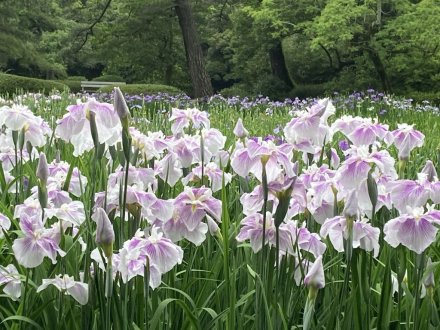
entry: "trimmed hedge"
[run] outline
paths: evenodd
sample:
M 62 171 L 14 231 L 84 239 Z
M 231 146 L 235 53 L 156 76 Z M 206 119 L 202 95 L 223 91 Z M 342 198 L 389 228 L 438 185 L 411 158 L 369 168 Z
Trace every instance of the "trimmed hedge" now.
M 85 81 L 88 79 L 84 76 L 70 76 L 66 78 L 67 80 L 80 81 Z
M 104 75 L 99 77 L 93 78 L 92 81 L 96 81 L 113 82 L 125 82 L 124 78 L 121 77 L 121 76 L 109 74 L 108 75 Z
M 154 84 L 130 84 L 126 85 L 121 85 L 119 86 L 122 92 L 129 94 L 142 94 L 146 95 L 149 94 L 166 93 L 170 94 L 175 95 L 183 93 L 182 91 L 175 87 L 166 85 Z M 110 93 L 114 90 L 112 86 L 105 86 L 107 87 L 100 88 L 99 91 L 102 92 Z
M 423 101 L 428 101 L 432 104 L 430 105 L 435 105 L 439 106 L 440 104 L 440 92 L 426 92 L 412 91 L 405 94 L 404 97 L 408 99 L 409 98 L 413 99 L 414 103 L 423 103 Z
M 79 80 L 73 80 L 67 79 L 69 80 L 61 80 L 57 81 L 68 86 L 69 90 L 73 93 L 77 93 L 81 92 L 81 81 Z
M 14 94 L 22 90 L 28 92 L 43 92 L 46 94 L 48 94 L 54 89 L 61 91 L 68 88 L 65 84 L 59 82 L 47 80 L 25 77 L 8 74 L 0 73 L 0 94 Z

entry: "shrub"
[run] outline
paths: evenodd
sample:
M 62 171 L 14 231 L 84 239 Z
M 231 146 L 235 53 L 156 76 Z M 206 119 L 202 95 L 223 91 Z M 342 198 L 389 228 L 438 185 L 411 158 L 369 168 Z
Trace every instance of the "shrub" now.
M 47 94 L 51 92 L 54 89 L 61 91 L 68 88 L 66 85 L 60 82 L 53 81 L 19 76 L 7 74 L 0 73 L 0 94 L 13 94 L 20 90 L 31 92 L 43 92 Z
M 125 79 L 120 76 L 116 75 L 109 74 L 107 75 L 103 75 L 99 77 L 93 78 L 92 81 L 96 81 L 113 82 L 125 82 Z
M 227 88 L 221 89 L 219 93 L 223 96 L 226 97 L 234 97 L 236 96 L 241 97 L 245 97 L 249 95 L 250 94 L 248 90 L 241 84 L 235 84 L 232 86 Z
M 73 80 L 67 79 L 69 80 L 59 80 L 58 82 L 62 83 L 68 86 L 70 92 L 75 93 L 81 92 L 81 81 L 79 80 Z M 84 80 L 86 80 L 85 78 Z
M 325 84 L 309 84 L 305 85 L 298 85 L 291 91 L 289 96 L 292 98 L 299 97 L 297 98 L 304 99 L 310 97 L 316 97 L 323 96 L 327 91 L 327 85 Z
M 66 78 L 68 79 L 66 80 L 77 81 L 85 81 L 88 79 L 84 76 L 70 76 Z
M 406 93 L 403 96 L 406 98 L 412 98 L 414 103 L 421 103 L 424 101 L 428 101 L 433 105 L 440 105 L 440 92 L 428 92 L 413 91 Z
M 145 95 L 149 94 L 166 93 L 175 95 L 183 92 L 175 87 L 166 85 L 154 84 L 129 84 L 127 85 L 121 85 L 119 86 L 122 92 L 129 94 L 145 94 Z M 107 86 L 98 90 L 101 92 L 105 92 L 109 93 L 112 92 L 113 88 L 112 86 Z

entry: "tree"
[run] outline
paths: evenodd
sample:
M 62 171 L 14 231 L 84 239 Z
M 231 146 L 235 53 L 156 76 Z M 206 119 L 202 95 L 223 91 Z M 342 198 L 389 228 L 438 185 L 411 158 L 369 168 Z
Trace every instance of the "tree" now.
M 190 74 L 193 87 L 193 93 L 196 98 L 213 95 L 213 91 L 210 79 L 205 68 L 203 53 L 201 48 L 197 31 L 191 7 L 188 0 L 175 0 L 175 8 L 182 34 L 185 47 L 185 50 L 188 68 Z

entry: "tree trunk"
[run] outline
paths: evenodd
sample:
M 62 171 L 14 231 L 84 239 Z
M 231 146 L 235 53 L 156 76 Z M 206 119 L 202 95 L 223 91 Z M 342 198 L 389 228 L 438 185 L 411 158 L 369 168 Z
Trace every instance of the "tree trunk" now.
M 384 65 L 377 51 L 369 47 L 366 50 L 370 58 L 381 81 L 384 92 L 388 92 L 389 94 L 392 90 L 391 89 L 391 85 Z
M 278 41 L 269 51 L 269 55 L 272 73 L 276 77 L 285 83 L 288 87 L 292 88 L 293 85 L 286 67 L 285 58 L 283 53 L 281 41 Z
M 194 97 L 198 98 L 212 95 L 213 91 L 210 78 L 205 68 L 202 50 L 198 38 L 196 27 L 189 0 L 175 0 L 175 8 L 184 41 L 187 63 L 194 91 Z

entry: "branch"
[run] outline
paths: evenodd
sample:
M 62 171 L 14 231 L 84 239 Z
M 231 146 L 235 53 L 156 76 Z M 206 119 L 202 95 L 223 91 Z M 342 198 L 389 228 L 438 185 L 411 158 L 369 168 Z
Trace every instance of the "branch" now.
M 82 43 L 77 50 L 77 52 L 81 50 L 87 42 L 89 35 L 93 35 L 93 29 L 101 20 L 104 16 L 106 12 L 110 6 L 112 0 L 107 0 L 107 2 L 101 13 L 97 19 L 87 28 L 79 32 L 78 31 L 77 37 L 79 37 L 82 33 L 86 32 L 85 37 Z
M 327 56 L 329 60 L 330 69 L 331 68 L 333 68 L 333 61 L 331 55 L 327 49 L 325 48 L 323 44 L 319 43 L 319 46 L 323 49 Z

